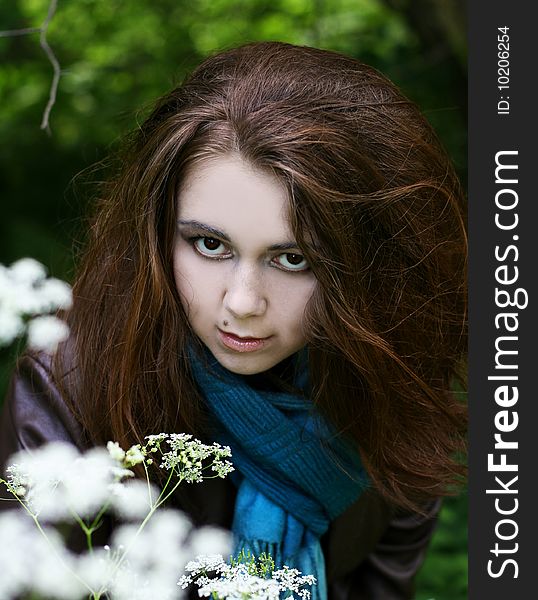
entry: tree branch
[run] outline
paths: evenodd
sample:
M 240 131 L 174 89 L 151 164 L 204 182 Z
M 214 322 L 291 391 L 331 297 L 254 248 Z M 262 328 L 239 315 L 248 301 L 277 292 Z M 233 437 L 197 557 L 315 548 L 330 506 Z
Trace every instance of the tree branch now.
M 41 27 L 37 28 L 28 28 L 16 30 L 0 31 L 0 37 L 10 37 L 21 36 L 41 32 Z
M 47 57 L 53 68 L 53 77 L 49 93 L 49 98 L 46 106 L 44 110 L 40 127 L 50 135 L 51 133 L 49 121 L 51 111 L 56 101 L 59 82 L 61 74 L 61 69 L 60 64 L 55 55 L 47 40 L 48 28 L 57 8 L 57 0 L 50 0 L 47 16 L 40 27 L 36 28 L 27 28 L 15 30 L 0 31 L 0 37 L 13 37 L 27 35 L 36 33 L 40 33 L 40 45 Z
M 56 101 L 57 91 L 61 74 L 60 65 L 47 40 L 48 27 L 55 13 L 57 6 L 57 0 L 51 0 L 47 16 L 41 28 L 40 40 L 40 44 L 52 65 L 54 73 L 49 94 L 49 99 L 45 108 L 40 128 L 47 131 L 50 136 L 51 133 L 49 122 L 50 113 Z

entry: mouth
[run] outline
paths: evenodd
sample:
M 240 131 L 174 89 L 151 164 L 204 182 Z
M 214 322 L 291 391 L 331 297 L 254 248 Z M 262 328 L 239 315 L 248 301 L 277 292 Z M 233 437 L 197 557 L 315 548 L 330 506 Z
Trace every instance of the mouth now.
M 229 332 L 225 332 L 218 328 L 217 329 L 220 341 L 225 347 L 238 352 L 250 352 L 258 350 L 264 347 L 271 338 L 271 336 L 265 338 L 243 337 L 237 335 Z

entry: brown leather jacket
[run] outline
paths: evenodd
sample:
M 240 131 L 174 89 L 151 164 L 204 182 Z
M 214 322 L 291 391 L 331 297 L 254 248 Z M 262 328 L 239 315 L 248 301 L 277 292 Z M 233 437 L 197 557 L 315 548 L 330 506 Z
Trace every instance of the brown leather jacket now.
M 326 562 L 329 596 L 329 600 L 401 600 L 414 598 L 414 576 L 423 562 L 426 549 L 434 528 L 440 502 L 436 500 L 425 507 L 428 516 L 394 510 L 372 490 L 361 496 L 359 501 L 333 522 L 322 540 Z M 4 471 L 9 455 L 22 448 L 32 448 L 52 440 L 65 440 L 84 450 L 83 436 L 80 429 L 51 380 L 47 360 L 24 357 L 12 379 L 0 419 L 0 473 Z M 236 491 L 229 480 L 210 480 L 202 484 L 185 486 L 182 492 L 180 508 L 189 514 L 196 524 L 211 523 L 230 528 Z M 0 510 L 12 503 L 0 502 Z

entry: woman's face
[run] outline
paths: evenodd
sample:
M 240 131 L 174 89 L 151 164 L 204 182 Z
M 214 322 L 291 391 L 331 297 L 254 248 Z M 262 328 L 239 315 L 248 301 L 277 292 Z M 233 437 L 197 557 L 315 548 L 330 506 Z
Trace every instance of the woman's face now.
M 236 154 L 229 154 L 197 165 L 189 171 L 179 193 L 177 230 L 173 257 L 176 286 L 193 329 L 223 367 L 237 374 L 254 374 L 266 371 L 304 346 L 305 340 L 302 324 L 305 307 L 316 285 L 316 281 L 295 240 L 287 220 L 288 200 L 286 190 L 274 176 L 252 168 Z

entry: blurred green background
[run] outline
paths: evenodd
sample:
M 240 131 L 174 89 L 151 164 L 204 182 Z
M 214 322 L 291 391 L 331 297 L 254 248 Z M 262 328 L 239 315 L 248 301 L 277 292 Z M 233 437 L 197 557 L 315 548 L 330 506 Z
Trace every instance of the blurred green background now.
M 181 81 L 185 74 L 211 52 L 255 40 L 278 40 L 336 50 L 354 56 L 386 73 L 424 111 L 450 153 L 462 180 L 466 184 L 466 35 L 464 0 L 227 0 L 60 0 L 48 30 L 48 40 L 62 68 L 57 100 L 50 115 L 51 136 L 39 128 L 54 73 L 36 34 L 0 38 L 0 263 L 7 264 L 26 255 L 42 261 L 54 276 L 72 280 L 73 253 L 82 238 L 81 216 L 86 212 L 98 174 L 81 176 L 81 172 L 110 154 L 122 136 L 142 120 L 153 100 Z M 458 600 L 467 598 L 467 500 L 464 494 L 446 501 L 429 555 L 418 579 L 417 600 Z M 47 14 L 50 0 L 3 0 L 0 4 L 0 31 L 40 26 Z M 0 399 L 4 392 L 17 349 L 0 350 Z

